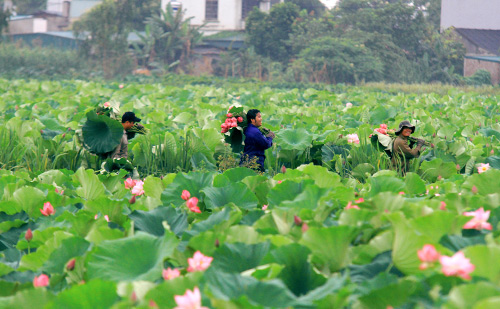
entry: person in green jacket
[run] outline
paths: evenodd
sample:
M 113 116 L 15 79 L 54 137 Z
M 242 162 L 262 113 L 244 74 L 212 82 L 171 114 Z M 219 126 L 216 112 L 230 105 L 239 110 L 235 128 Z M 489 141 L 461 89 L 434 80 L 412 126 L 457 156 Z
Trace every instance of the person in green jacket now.
M 405 120 L 400 123 L 398 130 L 394 131 L 397 136 L 393 143 L 392 160 L 392 164 L 393 168 L 401 172 L 403 176 L 408 172 L 409 166 L 409 161 L 414 158 L 418 158 L 425 142 L 425 141 L 421 139 L 417 139 L 416 143 L 409 142 L 410 135 L 415 132 L 415 126 L 410 123 L 411 122 Z

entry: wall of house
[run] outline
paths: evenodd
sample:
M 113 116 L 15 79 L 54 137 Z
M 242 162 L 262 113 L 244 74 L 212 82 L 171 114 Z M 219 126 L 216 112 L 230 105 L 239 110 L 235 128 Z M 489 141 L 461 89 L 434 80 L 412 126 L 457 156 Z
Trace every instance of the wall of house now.
M 498 17 L 500 10 L 500 1 L 496 0 L 442 0 L 441 15 L 441 29 L 443 30 L 453 26 L 456 28 L 481 29 L 500 30 L 500 18 Z
M 13 20 L 9 21 L 9 27 L 8 25 L 9 34 L 18 34 L 29 33 L 33 33 L 33 18 L 27 18 L 23 19 Z
M 491 80 L 493 85 L 499 84 L 500 80 L 500 63 L 485 61 L 478 60 L 465 58 L 464 61 L 464 77 L 472 76 L 477 70 L 483 69 L 489 71 L 491 75 Z
M 241 30 L 244 30 L 244 21 L 242 18 L 242 0 L 218 0 L 218 20 L 214 21 L 209 21 L 205 20 L 205 8 L 206 0 L 161 0 L 161 7 L 165 10 L 169 2 L 180 3 L 185 13 L 185 17 L 194 17 L 191 21 L 191 25 L 201 25 L 207 23 L 202 30 L 207 31 Z M 261 1 L 260 6 L 261 10 L 268 11 L 271 5 L 271 0 L 267 1 Z M 275 2 L 284 2 L 284 0 L 278 0 Z

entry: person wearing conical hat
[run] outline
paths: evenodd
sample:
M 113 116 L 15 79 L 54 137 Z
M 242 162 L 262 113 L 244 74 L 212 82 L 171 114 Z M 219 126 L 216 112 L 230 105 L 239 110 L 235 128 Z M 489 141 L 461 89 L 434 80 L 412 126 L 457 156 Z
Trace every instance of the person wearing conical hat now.
M 394 131 L 397 136 L 393 143 L 393 149 L 392 164 L 393 168 L 401 172 L 402 175 L 404 175 L 408 172 L 409 166 L 409 162 L 411 159 L 419 157 L 423 144 L 424 146 L 425 141 L 417 138 L 416 148 L 414 143 L 410 143 L 409 138 L 411 134 L 415 132 L 415 126 L 410 123 L 409 121 L 405 120 L 400 123 L 398 130 Z

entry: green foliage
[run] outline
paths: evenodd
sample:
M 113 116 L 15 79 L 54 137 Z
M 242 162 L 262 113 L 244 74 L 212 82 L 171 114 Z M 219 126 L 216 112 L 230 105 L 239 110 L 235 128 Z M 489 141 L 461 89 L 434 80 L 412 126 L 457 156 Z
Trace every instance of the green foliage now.
M 301 10 L 305 10 L 310 14 L 321 15 L 326 9 L 325 5 L 320 1 L 318 0 L 287 0 L 284 2 L 288 2 L 296 4 Z
M 279 61 L 283 63 L 287 62 L 291 55 L 291 47 L 287 44 L 289 33 L 291 33 L 292 26 L 299 14 L 299 8 L 293 3 L 288 2 L 279 4 L 273 6 L 269 14 L 264 13 L 256 8 L 249 14 L 246 20 L 246 26 L 247 40 L 250 45 L 254 46 L 256 52 L 261 55 L 269 57 L 275 61 Z
M 176 68 L 179 70 L 185 70 L 193 51 L 193 47 L 201 41 L 202 35 L 199 31 L 201 26 L 195 27 L 191 26 L 191 19 L 194 17 L 184 18 L 184 11 L 178 10 L 174 13 L 169 3 L 165 11 L 161 11 L 160 14 L 154 14 L 146 19 L 145 35 L 138 34 L 142 42 L 142 48 L 136 44 L 135 47 L 136 54 L 140 65 L 152 68 L 159 68 L 161 64 L 166 65 L 167 69 Z

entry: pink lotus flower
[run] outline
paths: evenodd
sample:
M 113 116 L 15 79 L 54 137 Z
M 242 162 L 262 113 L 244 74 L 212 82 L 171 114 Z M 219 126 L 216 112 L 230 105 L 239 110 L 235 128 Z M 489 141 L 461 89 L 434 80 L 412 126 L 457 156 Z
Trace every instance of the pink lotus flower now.
M 162 274 L 162 278 L 163 276 L 164 280 L 170 280 L 176 278 L 180 276 L 180 272 L 179 269 L 173 268 L 175 269 L 168 268 L 167 269 L 163 269 Z
M 350 200 L 345 208 L 346 209 L 360 209 L 360 207 L 356 205 L 353 205 L 351 201 Z
M 49 278 L 47 275 L 43 274 L 39 276 L 35 276 L 33 280 L 33 284 L 35 288 L 38 287 L 44 287 L 49 285 Z
M 377 128 L 374 130 L 382 134 L 387 135 L 387 130 L 382 128 Z
M 262 208 L 262 210 L 267 210 L 268 206 L 269 205 L 263 205 Z
M 188 272 L 204 271 L 205 270 L 209 267 L 213 259 L 213 257 L 204 256 L 200 251 L 196 251 L 193 256 L 192 258 L 188 258 L 188 262 L 189 266 L 187 269 Z
M 490 215 L 490 211 L 484 211 L 483 207 L 482 207 L 477 210 L 473 212 L 464 212 L 465 217 L 466 216 L 470 216 L 474 217 L 468 222 L 464 225 L 463 229 L 475 229 L 479 230 L 483 229 L 492 230 L 492 228 L 491 224 L 486 221 L 488 220 Z
M 210 308 L 201 306 L 201 295 L 199 290 L 197 286 L 192 290 L 194 291 L 188 290 L 185 291 L 187 292 L 183 295 L 175 295 L 174 298 L 177 305 L 178 306 L 173 309 L 208 309 Z
M 382 124 L 381 123 L 380 128 L 387 130 L 388 127 L 387 124 Z
M 441 201 L 439 209 L 442 210 L 446 210 L 446 203 L 443 201 Z
M 227 118 L 231 118 L 234 116 L 230 113 L 227 113 L 226 116 Z
M 192 197 L 186 201 L 186 205 L 190 211 L 197 213 L 201 213 L 201 211 L 197 205 L 198 203 L 198 198 L 194 197 Z
M 301 226 L 302 224 L 303 223 L 301 218 L 296 215 L 294 215 L 294 224 L 298 226 Z
M 128 189 L 132 189 L 136 184 L 136 180 L 133 180 L 133 179 L 129 177 L 130 178 L 127 178 L 124 182 L 125 188 Z
M 109 108 L 110 107 L 110 103 L 109 102 L 105 102 L 104 105 L 105 108 Z
M 478 168 L 478 173 L 480 174 L 484 172 L 485 172 L 490 169 L 490 167 L 489 163 L 483 164 L 482 162 Z
M 358 144 L 360 143 L 358 135 L 355 133 L 353 134 L 349 134 L 347 135 L 348 143 L 353 143 Z
M 242 117 L 238 117 L 237 120 L 239 123 L 243 122 L 243 118 Z
M 417 254 L 421 262 L 422 262 L 419 267 L 420 270 L 423 270 L 427 268 L 433 263 L 438 261 L 440 257 L 440 255 L 436 250 L 434 246 L 429 244 L 426 244 L 422 249 L 417 251 Z
M 469 259 L 464 256 L 463 252 L 460 251 L 456 253 L 452 257 L 444 256 L 440 256 L 439 260 L 442 266 L 442 271 L 445 276 L 457 276 L 467 280 L 471 279 L 470 274 L 475 269 L 475 265 L 471 264 Z
M 364 202 L 364 198 L 360 198 L 356 200 L 355 201 L 356 204 L 363 203 Z
M 104 219 L 108 222 L 110 222 L 109 216 L 108 215 L 104 215 Z
M 190 199 L 190 192 L 186 190 L 183 190 L 181 196 L 182 199 L 186 201 L 189 199 Z
M 58 194 L 63 195 L 64 194 L 64 190 L 59 190 L 56 186 L 55 191 L 55 193 Z
M 282 182 L 282 180 L 280 180 L 279 179 L 278 184 L 281 184 Z
M 405 195 L 405 192 L 401 191 L 397 194 L 401 195 Z
M 54 214 L 55 212 L 53 207 L 50 202 L 45 202 L 42 210 L 41 208 L 40 211 L 44 216 L 49 216 Z
M 347 104 L 346 102 L 346 107 L 349 108 L 350 108 L 354 105 L 352 103 L 348 102 Z
M 26 241 L 30 242 L 32 240 L 33 236 L 32 230 L 29 227 L 25 234 L 25 237 Z
M 139 196 L 144 194 L 144 192 L 143 188 L 144 182 L 139 180 L 139 182 L 138 180 L 133 188 L 132 187 L 131 193 L 134 195 Z
M 124 88 L 124 86 L 125 85 L 121 84 L 119 86 L 120 89 Z

